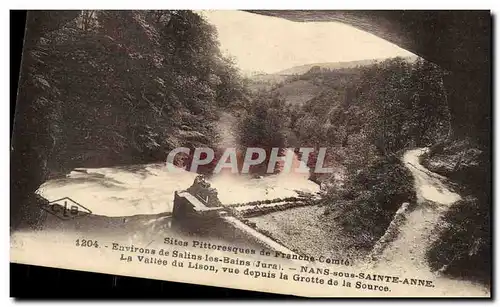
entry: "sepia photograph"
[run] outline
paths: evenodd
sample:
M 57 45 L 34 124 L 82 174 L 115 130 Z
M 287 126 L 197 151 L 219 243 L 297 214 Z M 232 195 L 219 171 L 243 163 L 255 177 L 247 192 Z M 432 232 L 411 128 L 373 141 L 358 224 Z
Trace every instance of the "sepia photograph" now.
M 10 261 L 14 263 L 309 297 L 491 297 L 492 253 L 491 228 L 492 196 L 491 11 L 369 10 L 171 10 L 28 10 L 10 150 Z

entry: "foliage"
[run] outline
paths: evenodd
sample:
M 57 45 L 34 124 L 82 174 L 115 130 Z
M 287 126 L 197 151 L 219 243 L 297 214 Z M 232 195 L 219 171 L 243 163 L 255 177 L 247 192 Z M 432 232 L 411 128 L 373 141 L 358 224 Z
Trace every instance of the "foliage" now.
M 440 230 L 439 237 L 427 252 L 427 258 L 432 269 L 441 271 L 447 274 L 457 277 L 462 277 L 462 276 L 488 284 L 492 281 L 490 280 L 491 266 L 491 242 L 489 204 L 482 199 L 471 196 L 469 196 L 452 205 L 452 208 L 447 212 L 442 220 L 445 229 Z
M 362 69 L 357 85 L 346 90 L 343 102 L 331 111 L 330 120 L 341 126 L 341 137 L 336 136 L 332 141 L 345 147 L 342 157 L 346 170 L 346 179 L 342 189 L 327 191 L 334 198 L 344 199 L 339 208 L 346 218 L 343 226 L 369 248 L 384 233 L 394 214 L 403 202 L 415 202 L 412 176 L 401 163 L 398 158 L 400 151 L 416 146 L 427 146 L 446 138 L 449 131 L 449 115 L 446 102 L 446 94 L 441 85 L 443 72 L 437 67 L 422 60 L 411 63 L 398 58 L 394 58 Z M 332 207 L 337 203 L 332 200 Z
M 68 26 L 45 37 L 37 47 L 44 50 L 45 56 L 41 56 L 39 61 L 46 71 L 42 76 L 50 88 L 54 88 L 54 95 L 46 100 L 59 102 L 59 118 L 51 122 L 55 130 L 60 129 L 56 139 L 53 168 L 67 161 L 72 167 L 77 163 L 85 163 L 90 156 L 99 157 L 97 164 L 109 164 L 115 162 L 136 162 L 160 159 L 170 149 L 177 146 L 211 145 L 216 136 L 213 125 L 216 105 L 228 103 L 238 95 L 238 78 L 232 64 L 220 54 L 214 28 L 196 14 L 188 11 L 98 11 L 93 13 L 94 26 Z M 82 12 L 82 19 L 88 18 L 89 12 Z M 191 133 L 182 133 L 187 128 Z
M 329 191 L 326 201 L 333 207 L 329 210 L 339 210 L 344 217 L 341 223 L 345 230 L 356 239 L 359 248 L 369 249 L 384 233 L 395 213 L 404 202 L 416 202 L 416 196 L 413 186 L 413 178 L 407 169 L 399 162 L 386 157 L 381 157 L 353 175 L 347 176 L 343 189 Z
M 19 99 L 25 107 L 16 123 L 14 140 L 25 133 L 31 133 L 29 144 L 13 143 L 17 155 L 23 154 L 32 156 L 30 169 L 23 169 L 20 161 L 13 176 L 20 180 L 33 174 L 40 174 L 30 187 L 23 187 L 19 181 L 19 194 L 30 194 L 49 176 L 77 167 L 110 166 L 125 163 L 142 163 L 163 160 L 170 149 L 180 146 L 211 146 L 218 138 L 213 124 L 217 118 L 216 109 L 244 96 L 243 85 L 231 61 L 223 56 L 219 49 L 216 30 L 199 15 L 190 11 L 84 11 L 49 31 L 29 40 L 32 44 L 26 46 L 27 60 L 24 67 Z
M 467 276 L 467 278 L 482 282 L 486 284 L 490 284 L 491 256 L 491 170 L 489 153 L 479 150 L 476 144 L 469 139 L 455 140 L 441 143 L 433 147 L 428 155 L 424 157 L 422 164 L 431 170 L 447 177 L 460 185 L 459 193 L 463 199 L 452 205 L 451 209 L 442 217 L 440 226 L 436 231 L 439 235 L 427 252 L 427 258 L 432 269 L 439 270 L 444 273 L 456 277 Z
M 286 135 L 286 129 L 288 125 L 288 120 L 286 106 L 281 98 L 276 95 L 260 95 L 254 98 L 247 110 L 247 114 L 242 119 L 239 124 L 238 130 L 239 144 L 245 147 L 258 147 L 266 149 L 270 149 L 274 147 L 284 148 L 287 144 Z
M 260 164 L 262 167 L 267 166 L 271 152 L 273 148 L 279 148 L 279 155 L 283 154 L 285 148 L 290 146 L 295 139 L 294 139 L 290 129 L 290 111 L 293 109 L 286 105 L 284 101 L 278 94 L 268 93 L 261 93 L 260 95 L 256 95 L 246 108 L 246 113 L 238 123 L 237 132 L 238 143 L 244 148 L 253 147 L 263 148 L 266 152 L 266 158 L 264 162 Z M 253 167 L 250 171 L 264 174 L 267 171 L 263 168 Z
M 322 89 L 316 96 L 301 106 L 281 111 L 282 122 L 287 122 L 292 135 L 281 133 L 287 137 L 279 144 L 292 144 L 296 147 L 327 147 L 326 165 L 344 176 L 311 174 L 311 179 L 322 184 L 331 210 L 339 210 L 344 218 L 343 227 L 367 249 L 383 234 L 394 214 L 403 202 L 415 201 L 412 176 L 397 158 L 402 150 L 417 146 L 428 146 L 448 138 L 450 130 L 448 107 L 442 81 L 445 72 L 431 63 L 421 59 L 411 62 L 401 58 L 394 58 L 368 66 L 331 70 L 313 66 L 306 74 L 293 76 L 284 82 L 292 83 L 301 80 L 310 82 Z M 263 141 L 269 138 L 266 132 L 256 138 Z M 271 131 L 283 131 L 281 126 Z

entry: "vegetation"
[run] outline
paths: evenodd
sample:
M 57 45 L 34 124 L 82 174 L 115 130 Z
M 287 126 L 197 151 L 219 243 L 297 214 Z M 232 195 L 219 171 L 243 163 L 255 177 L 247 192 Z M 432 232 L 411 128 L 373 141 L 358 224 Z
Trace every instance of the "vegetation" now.
M 437 67 L 420 59 L 413 63 L 397 58 L 370 66 L 361 68 L 355 83 L 350 83 L 335 95 L 326 95 L 335 98 L 330 113 L 321 117 L 321 112 L 312 110 L 319 122 L 329 122 L 333 131 L 324 141 L 341 148 L 339 157 L 345 167 L 345 181 L 341 188 L 331 188 L 327 193 L 331 200 L 332 210 L 340 210 L 346 218 L 342 223 L 347 231 L 354 236 L 362 247 L 371 248 L 378 238 L 382 235 L 392 219 L 394 214 L 403 202 L 415 202 L 412 176 L 399 160 L 401 151 L 416 146 L 427 146 L 446 138 L 449 130 L 449 119 L 444 90 L 441 85 L 443 72 Z
M 279 148 L 282 155 L 285 148 L 290 146 L 290 142 L 292 133 L 289 126 L 291 111 L 287 106 L 282 98 L 275 94 L 269 93 L 261 93 L 260 95 L 256 95 L 255 99 L 248 104 L 246 108 L 247 111 L 238 124 L 238 143 L 244 148 L 252 147 L 263 148 L 266 152 L 266 158 L 264 162 L 251 168 L 249 172 L 261 174 L 266 174 L 270 155 L 273 148 Z
M 491 183 L 490 154 L 473 139 L 462 139 L 452 131 L 448 99 L 443 83 L 448 73 L 421 58 L 413 62 L 397 58 L 366 66 L 334 69 L 313 66 L 306 73 L 289 76 L 283 81 L 271 83 L 266 94 L 255 97 L 254 105 L 271 98 L 281 103 L 263 108 L 279 114 L 282 122 L 278 125 L 269 125 L 270 121 L 262 121 L 251 131 L 266 130 L 258 139 L 272 145 L 298 147 L 329 147 L 327 163 L 344 176 L 311 175 L 311 179 L 321 183 L 325 191 L 326 214 L 332 216 L 354 239 L 358 248 L 370 249 L 384 233 L 395 213 L 404 202 L 414 203 L 416 199 L 412 176 L 399 160 L 401 153 L 414 147 L 432 146 L 430 153 L 423 158 L 422 164 L 432 171 L 446 176 L 464 199 L 454 204 L 444 216 L 440 227 L 436 230 L 438 237 L 426 254 L 431 268 L 454 276 L 471 278 L 489 284 L 491 263 L 490 214 L 491 194 L 488 189 Z M 318 93 L 313 97 L 295 97 L 294 87 L 299 87 L 305 94 L 313 87 Z M 250 111 L 244 121 L 251 122 L 256 121 L 256 112 Z M 279 138 L 271 137 L 269 131 L 273 131 Z M 250 130 L 241 130 L 243 135 L 249 134 Z
M 27 201 L 24 196 L 33 194 L 40 184 L 48 178 L 76 167 L 108 166 L 125 163 L 134 164 L 164 160 L 169 150 L 176 147 L 210 146 L 218 139 L 213 125 L 217 117 L 216 110 L 242 98 L 244 85 L 231 61 L 223 57 L 219 49 L 215 28 L 197 14 L 190 11 L 83 11 L 78 15 L 68 12 L 71 17 L 44 33 L 30 37 L 31 45 L 26 45 L 26 57 L 19 99 L 27 107 L 16 120 L 13 169 L 15 181 L 13 195 L 18 195 L 17 203 Z
M 429 146 L 447 138 L 450 129 L 449 116 L 442 80 L 444 73 L 440 68 L 419 58 L 415 63 L 402 58 L 395 58 L 367 66 L 336 69 L 332 70 L 313 66 L 307 73 L 290 77 L 281 87 L 298 82 L 308 82 L 321 89 L 318 94 L 301 105 L 291 104 L 287 98 L 280 97 L 280 85 L 268 92 L 268 96 L 257 96 L 254 102 L 258 111 L 251 108 L 239 133 L 247 139 L 251 136 L 269 146 L 314 147 L 328 147 L 326 164 L 333 167 L 344 176 L 333 176 L 329 174 L 311 174 L 311 179 L 325 186 L 327 202 L 330 207 L 328 211 L 340 211 L 345 218 L 342 223 L 346 231 L 354 237 L 361 247 L 369 249 L 384 232 L 398 208 L 405 202 L 414 202 L 413 180 L 411 175 L 398 158 L 403 150 L 417 146 Z M 282 119 L 275 121 L 271 117 Z
M 354 238 L 358 248 L 370 249 L 384 233 L 398 208 L 405 202 L 416 202 L 412 176 L 400 161 L 401 153 L 413 147 L 433 146 L 423 162 L 428 169 L 443 175 L 459 185 L 462 197 L 444 217 L 438 239 L 427 253 L 432 268 L 457 276 L 466 275 L 488 283 L 490 264 L 490 194 L 486 187 L 490 185 L 490 156 L 470 140 L 459 140 L 451 125 L 448 97 L 442 82 L 448 74 L 435 65 L 422 59 L 411 61 L 397 57 L 385 61 L 325 67 L 306 65 L 288 71 L 301 73 L 257 76 L 252 81 L 241 78 L 235 65 L 220 53 L 215 29 L 197 14 L 189 11 L 62 11 L 48 17 L 39 12 L 36 29 L 28 33 L 19 96 L 19 103 L 12 145 L 12 217 L 32 221 L 39 218 L 31 215 L 30 204 L 45 201 L 36 197 L 35 191 L 46 180 L 77 167 L 96 167 L 164 161 L 168 152 L 175 147 L 215 147 L 218 137 L 215 127 L 218 110 L 242 112 L 237 129 L 238 142 L 243 147 L 259 147 L 267 149 L 268 156 L 272 147 L 312 147 L 316 149 L 309 159 L 312 167 L 319 147 L 327 147 L 326 166 L 335 168 L 335 174 L 312 174 L 310 179 L 322 185 L 327 213 L 335 212 L 347 234 Z M 465 112 L 454 111 L 455 118 L 467 118 Z M 44 19 L 53 21 L 41 24 Z
M 491 194 L 489 188 L 491 182 L 489 153 L 481 150 L 471 139 L 465 140 L 451 140 L 434 146 L 431 151 L 424 159 L 423 164 L 429 169 L 447 177 L 459 185 L 458 191 L 462 197 L 461 201 L 456 202 L 443 217 L 439 231 L 439 237 L 433 244 L 427 255 L 430 264 L 433 269 L 457 277 L 463 277 L 489 284 L 491 267 Z

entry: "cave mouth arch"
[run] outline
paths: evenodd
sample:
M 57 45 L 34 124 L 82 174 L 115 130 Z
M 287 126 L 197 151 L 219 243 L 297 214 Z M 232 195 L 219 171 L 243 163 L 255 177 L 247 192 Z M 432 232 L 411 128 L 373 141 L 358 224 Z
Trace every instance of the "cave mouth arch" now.
M 444 80 L 444 84 L 449 96 L 448 100 L 454 137 L 469 137 L 477 142 L 478 146 L 485 148 L 489 148 L 491 141 L 491 71 L 490 67 L 491 39 L 491 14 L 489 10 L 460 11 L 456 10 L 425 11 L 393 10 L 251 10 L 245 10 L 251 13 L 282 18 L 297 22 L 341 22 L 375 35 L 440 66 L 450 72 Z
M 457 70 L 468 70 L 476 68 L 482 64 L 489 65 L 490 49 L 490 39 L 491 17 L 489 11 L 376 11 L 361 10 L 357 11 L 327 10 L 279 10 L 275 11 L 269 10 L 247 10 L 246 12 L 282 18 L 297 22 L 341 22 L 370 33 L 382 38 L 427 60 L 434 62 L 444 68 L 452 71 Z

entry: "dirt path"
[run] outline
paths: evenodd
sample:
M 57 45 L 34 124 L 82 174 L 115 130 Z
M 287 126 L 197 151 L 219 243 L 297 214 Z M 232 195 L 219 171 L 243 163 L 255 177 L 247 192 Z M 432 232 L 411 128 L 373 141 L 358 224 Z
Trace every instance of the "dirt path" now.
M 237 118 L 233 115 L 224 111 L 220 113 L 220 118 L 218 122 L 217 127 L 220 136 L 219 147 L 222 148 L 233 148 L 237 147 L 237 139 L 235 134 L 237 123 Z
M 381 261 L 390 262 L 392 266 L 396 265 L 406 267 L 409 263 L 418 270 L 429 270 L 425 258 L 425 253 L 433 239 L 433 231 L 443 213 L 447 211 L 448 207 L 462 198 L 459 195 L 449 190 L 442 182 L 441 176 L 433 173 L 424 168 L 419 162 L 419 157 L 428 149 L 417 149 L 408 151 L 404 155 L 403 160 L 404 164 L 411 172 L 415 179 L 415 188 L 417 195 L 417 208 L 407 215 L 406 223 L 401 226 L 398 238 L 386 248 L 381 257 Z
M 426 260 L 425 254 L 436 237 L 435 227 L 439 222 L 441 217 L 453 203 L 461 199 L 460 195 L 450 191 L 443 182 L 445 178 L 426 169 L 419 162 L 419 157 L 426 152 L 428 148 L 408 150 L 403 157 L 404 164 L 411 172 L 415 179 L 415 188 L 417 195 L 417 207 L 407 215 L 406 221 L 401 227 L 398 237 L 388 245 L 374 265 L 374 268 L 409 275 L 413 274 L 435 280 L 444 291 L 461 292 L 465 295 L 485 295 L 488 290 L 481 286 L 468 281 L 456 280 L 431 272 Z

